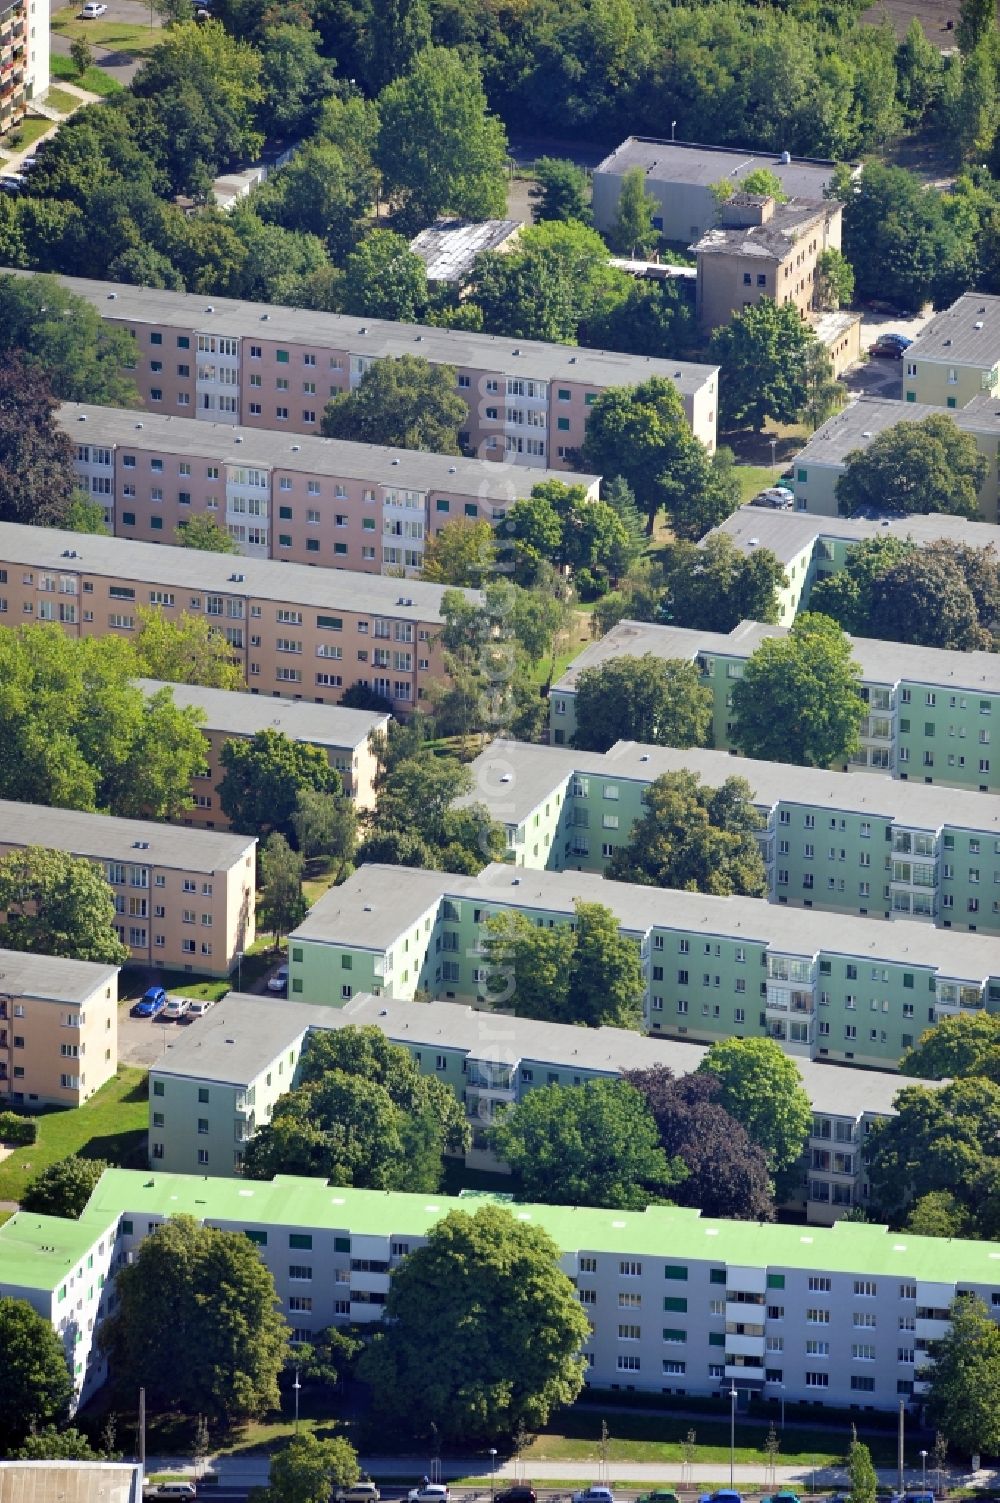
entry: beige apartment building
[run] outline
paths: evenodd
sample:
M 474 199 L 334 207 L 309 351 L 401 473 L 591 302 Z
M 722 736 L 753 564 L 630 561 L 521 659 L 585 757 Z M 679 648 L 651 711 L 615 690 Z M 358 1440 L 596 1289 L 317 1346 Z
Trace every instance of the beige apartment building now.
M 497 522 L 514 502 L 529 495 L 533 485 L 553 480 L 582 485 L 592 499 L 599 496 L 599 477 L 354 443 L 168 415 L 67 403 L 59 411 L 58 422 L 73 444 L 79 483 L 104 510 L 106 523 L 117 537 L 173 544 L 176 529 L 194 515 L 208 514 L 234 538 L 244 556 L 372 573 L 420 573 L 426 540 L 456 518 Z
M 345 792 L 361 810 L 372 807 L 375 801 L 374 780 L 378 765 L 370 743 L 371 734 L 386 731 L 390 718 L 387 714 L 286 699 L 277 699 L 186 684 L 168 684 L 143 678 L 138 684 L 150 696 L 165 687 L 171 690 L 176 705 L 195 708 L 201 713 L 201 729 L 206 742 L 206 771 L 195 779 L 192 791 L 195 807 L 184 816 L 184 823 L 210 829 L 226 829 L 230 825 L 221 808 L 217 788 L 224 774 L 220 753 L 227 740 L 250 737 L 264 730 L 273 730 L 294 740 L 320 747 L 343 780 Z
M 1000 396 L 1000 296 L 971 291 L 962 295 L 947 309 L 936 315 L 904 353 L 904 398 L 906 402 L 960 410 L 983 393 L 992 399 Z
M 796 509 L 824 516 L 837 516 L 836 482 L 844 471 L 849 453 L 864 450 L 876 438 L 899 422 L 920 422 L 930 417 L 940 417 L 942 405 L 927 401 L 902 403 L 891 400 L 864 398 L 854 402 L 822 424 L 795 459 L 793 466 Z M 993 524 L 1000 522 L 1000 401 L 986 392 L 978 394 L 968 404 L 948 413 L 958 428 L 974 437 L 978 449 L 988 459 L 988 471 L 978 497 L 982 522 Z
M 28 7 L 27 0 L 0 3 L 0 134 L 12 129 L 26 114 L 28 95 Z
M 327 401 L 354 388 L 374 360 L 412 355 L 456 369 L 456 390 L 468 404 L 468 426 L 459 434 L 463 451 L 472 456 L 538 468 L 570 469 L 584 435 L 589 408 L 605 388 L 634 385 L 655 375 L 670 380 L 679 390 L 692 431 L 711 451 L 715 450 L 719 367 L 371 319 L 60 276 L 60 283 L 89 301 L 106 321 L 129 331 L 135 342 L 134 376 L 143 406 L 148 410 L 237 426 L 316 434 Z
M 803 319 L 816 305 L 817 258 L 827 249 L 840 249 L 843 205 L 834 200 L 819 202 L 792 199 L 778 205 L 771 196 L 736 194 L 719 207 L 719 221 L 690 247 L 697 257 L 697 313 L 703 329 L 710 330 L 728 323 L 732 317 L 766 298 L 780 304 L 793 303 Z
M 255 838 L 0 799 L 0 856 L 35 845 L 89 859 L 100 866 L 113 892 L 116 916 L 115 930 L 136 965 L 222 976 L 228 975 L 255 937 Z
M 56 1105 L 76 1108 L 114 1075 L 117 1068 L 117 1033 L 118 967 L 5 949 L 0 951 L 0 1107 Z
M 37 620 L 57 621 L 73 636 L 133 635 L 140 626 L 139 607 L 155 607 L 175 621 L 185 614 L 203 616 L 226 636 L 251 693 L 314 699 L 319 704 L 336 704 L 347 687 L 361 682 L 387 698 L 401 713 L 412 709 L 433 679 L 445 676 L 439 640 L 442 585 L 226 555 L 17 524 L 0 524 L 0 625 L 27 624 Z

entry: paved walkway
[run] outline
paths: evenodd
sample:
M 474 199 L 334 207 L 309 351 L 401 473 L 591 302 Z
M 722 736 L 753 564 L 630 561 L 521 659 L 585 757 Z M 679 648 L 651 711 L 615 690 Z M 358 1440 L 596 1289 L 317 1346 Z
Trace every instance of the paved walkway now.
M 33 155 L 41 142 L 49 139 L 56 134 L 62 121 L 70 117 L 66 115 L 60 115 L 51 109 L 42 107 L 36 102 L 31 102 L 31 112 L 41 115 L 52 122 L 49 128 L 29 145 L 18 149 L 6 147 L 2 148 L 3 164 L 2 170 L 5 175 L 20 171 L 21 165 L 24 159 Z M 71 83 L 60 80 L 54 80 L 51 86 L 75 97 L 80 106 L 100 101 L 98 96 Z M 56 41 L 56 34 L 52 34 L 52 41 Z

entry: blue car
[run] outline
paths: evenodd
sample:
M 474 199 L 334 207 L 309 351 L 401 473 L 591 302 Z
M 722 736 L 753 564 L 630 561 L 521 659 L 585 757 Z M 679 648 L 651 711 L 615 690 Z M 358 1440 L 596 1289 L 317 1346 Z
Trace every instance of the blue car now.
M 167 1006 L 167 995 L 163 987 L 154 986 L 148 989 L 140 1000 L 134 1004 L 131 1010 L 131 1016 L 154 1018 Z
M 737 1490 L 723 1489 L 710 1494 L 701 1495 L 698 1503 L 744 1503 L 743 1497 Z

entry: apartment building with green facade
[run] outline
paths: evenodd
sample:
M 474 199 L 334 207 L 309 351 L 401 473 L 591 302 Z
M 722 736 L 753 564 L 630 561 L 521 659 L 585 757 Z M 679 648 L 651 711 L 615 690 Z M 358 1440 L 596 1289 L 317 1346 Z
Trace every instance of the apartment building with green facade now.
M 940 514 L 861 518 L 846 518 L 802 512 L 791 513 L 749 506 L 741 507 L 702 540 L 702 545 L 716 535 L 726 535 L 745 556 L 764 548 L 774 554 L 785 569 L 786 583 L 776 591 L 780 625 L 790 625 L 800 610 L 809 609 L 813 585 L 845 568 L 855 547 L 866 540 L 888 536 L 914 542 L 919 548 L 940 540 L 980 549 L 995 545 L 998 537 L 996 525 Z M 1000 439 L 1000 421 L 996 433 Z
M 643 974 L 643 1027 L 652 1035 L 708 1043 L 730 1036 L 774 1038 L 792 1055 L 890 1069 L 929 1025 L 966 1010 L 1000 1010 L 1000 947 L 993 938 L 939 930 L 910 919 L 894 923 L 830 912 L 822 914 L 743 897 L 716 897 L 607 881 L 591 873 L 536 871 L 495 862 L 475 876 L 379 865 L 364 866 L 319 900 L 289 940 L 290 996 L 321 1007 L 341 1007 L 360 991 L 408 1001 L 429 998 L 475 1003 L 491 999 L 499 1010 L 516 1003 L 516 974 L 488 960 L 483 947 L 484 926 L 492 915 L 517 910 L 541 928 L 574 923 L 576 901 L 601 902 L 615 914 L 621 932 L 639 945 Z
M 1000 297 L 973 290 L 961 295 L 952 305 L 935 315 L 904 353 L 903 394 L 906 403 L 928 403 L 940 408 L 960 410 L 981 394 L 994 399 L 1000 395 Z
M 906 783 L 863 772 L 852 775 L 740 757 L 717 750 L 658 747 L 622 741 L 603 754 L 498 739 L 471 764 L 475 791 L 458 802 L 482 802 L 505 830 L 508 862 L 520 868 L 606 872 L 609 860 L 628 843 L 633 825 L 644 816 L 647 789 L 660 776 L 685 770 L 695 773 L 706 787 L 719 787 L 729 776 L 747 780 L 762 821 L 759 840 L 768 880 L 768 899 L 773 903 L 888 919 L 911 918 L 965 931 L 1000 934 L 1000 800 L 961 790 Z
M 961 652 L 851 637 L 852 654 L 861 671 L 861 690 L 870 711 L 862 720 L 860 750 L 838 770 L 867 769 L 897 778 L 988 793 L 1000 791 L 1000 759 L 991 744 L 994 730 L 1000 739 L 1000 656 L 984 652 Z M 745 620 L 728 634 L 623 620 L 601 639 L 588 645 L 555 684 L 550 695 L 550 739 L 554 745 L 572 745 L 576 727 L 576 680 L 584 669 L 597 668 L 617 657 L 650 655 L 694 663 L 713 696 L 712 741 L 716 748 L 729 749 L 733 742 L 732 686 L 742 675 L 746 662 L 765 638 L 785 635 L 788 629 Z

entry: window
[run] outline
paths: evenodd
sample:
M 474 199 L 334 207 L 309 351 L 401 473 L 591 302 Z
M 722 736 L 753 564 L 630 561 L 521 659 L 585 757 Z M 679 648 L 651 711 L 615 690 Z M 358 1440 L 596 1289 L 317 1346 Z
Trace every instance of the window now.
M 622 1260 L 619 1264 L 619 1274 L 624 1277 L 637 1277 L 642 1275 L 642 1265 L 641 1261 L 631 1260 Z
M 805 1386 L 808 1388 L 827 1388 L 829 1385 L 829 1374 L 821 1372 L 813 1372 L 807 1371 L 805 1375 Z
M 616 1366 L 619 1371 L 629 1371 L 638 1372 L 641 1366 L 640 1359 L 638 1355 L 618 1355 Z

